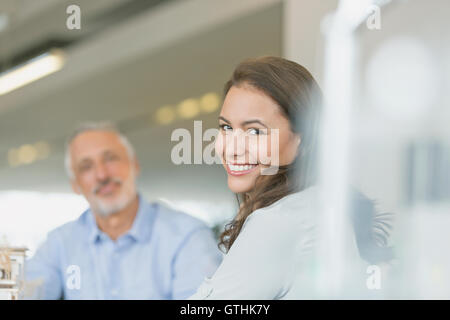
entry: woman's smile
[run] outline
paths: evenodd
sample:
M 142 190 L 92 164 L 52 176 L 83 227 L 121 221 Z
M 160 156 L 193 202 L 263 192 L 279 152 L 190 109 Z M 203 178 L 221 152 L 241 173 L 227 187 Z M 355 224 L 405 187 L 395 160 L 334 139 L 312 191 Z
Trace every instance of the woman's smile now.
M 255 164 L 233 164 L 227 163 L 225 166 L 228 173 L 229 174 L 235 176 L 239 176 L 247 174 L 251 172 L 257 168 L 259 166 Z

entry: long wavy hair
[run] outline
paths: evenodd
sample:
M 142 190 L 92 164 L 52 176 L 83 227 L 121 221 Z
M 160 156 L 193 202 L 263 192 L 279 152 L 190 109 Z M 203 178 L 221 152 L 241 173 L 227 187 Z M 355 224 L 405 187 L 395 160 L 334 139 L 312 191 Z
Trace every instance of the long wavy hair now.
M 238 236 L 248 216 L 254 211 L 268 206 L 290 194 L 301 191 L 317 183 L 317 145 L 322 107 L 322 92 L 316 81 L 307 69 L 297 63 L 282 58 L 269 56 L 245 60 L 238 65 L 224 87 L 224 98 L 232 87 L 250 86 L 260 91 L 276 102 L 283 114 L 290 121 L 290 129 L 301 137 L 301 141 L 295 160 L 289 165 L 281 166 L 275 175 L 262 175 L 258 177 L 252 190 L 242 194 L 237 194 L 239 209 L 238 213 L 232 222 L 228 223 L 219 238 L 219 248 L 229 250 Z M 362 258 L 371 262 L 389 259 L 392 253 L 378 252 L 373 256 L 374 249 L 380 243 L 386 243 L 386 228 L 391 226 L 380 218 L 375 219 L 375 212 L 372 202 L 355 190 L 353 194 L 352 200 L 357 200 L 352 207 L 352 215 L 355 233 Z M 370 230 L 380 230 L 374 233 Z

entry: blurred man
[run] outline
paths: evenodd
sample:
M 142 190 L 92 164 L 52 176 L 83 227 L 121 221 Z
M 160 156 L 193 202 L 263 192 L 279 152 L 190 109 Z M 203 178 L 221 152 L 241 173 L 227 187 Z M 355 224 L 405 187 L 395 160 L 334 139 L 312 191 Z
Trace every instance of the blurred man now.
M 70 177 L 73 190 L 86 198 L 90 206 L 76 221 L 70 222 L 49 233 L 47 240 L 31 260 L 27 262 L 26 280 L 43 280 L 42 298 L 50 299 L 183 299 L 194 293 L 204 278 L 212 275 L 220 262 L 221 255 L 210 229 L 200 221 L 186 214 L 178 212 L 156 203 L 152 204 L 148 203 L 137 193 L 135 182 L 140 169 L 133 149 L 128 140 L 109 124 L 101 123 L 84 125 L 77 130 L 68 141 L 66 152 L 66 168 Z

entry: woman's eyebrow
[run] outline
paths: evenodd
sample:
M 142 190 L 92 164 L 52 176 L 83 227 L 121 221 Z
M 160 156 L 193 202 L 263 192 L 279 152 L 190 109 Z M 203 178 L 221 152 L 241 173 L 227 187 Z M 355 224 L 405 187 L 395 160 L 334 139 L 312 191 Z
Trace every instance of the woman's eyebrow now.
M 252 119 L 254 120 L 249 120 L 242 122 L 242 126 L 243 126 L 254 123 L 258 123 L 265 127 L 266 128 L 268 128 L 263 122 L 257 119 Z
M 229 124 L 232 123 L 230 121 L 221 116 L 220 115 L 218 119 L 223 121 Z
M 261 120 L 255 119 L 250 119 L 252 120 L 247 120 L 242 122 L 241 125 L 244 126 L 255 123 L 257 123 L 265 127 L 266 128 L 268 128 L 268 126 L 264 124 Z M 231 122 L 222 116 L 219 116 L 219 120 L 221 120 L 229 124 L 231 124 Z

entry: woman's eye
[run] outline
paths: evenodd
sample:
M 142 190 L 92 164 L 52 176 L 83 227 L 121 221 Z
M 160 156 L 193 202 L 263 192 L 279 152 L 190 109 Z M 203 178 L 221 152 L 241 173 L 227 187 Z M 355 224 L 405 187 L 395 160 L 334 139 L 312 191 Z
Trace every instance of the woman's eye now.
M 251 128 L 249 130 L 248 128 L 248 133 L 254 135 L 258 135 L 266 133 L 266 130 L 265 129 Z
M 226 131 L 231 131 L 232 129 L 230 126 L 225 124 L 222 124 L 219 126 L 221 130 Z

